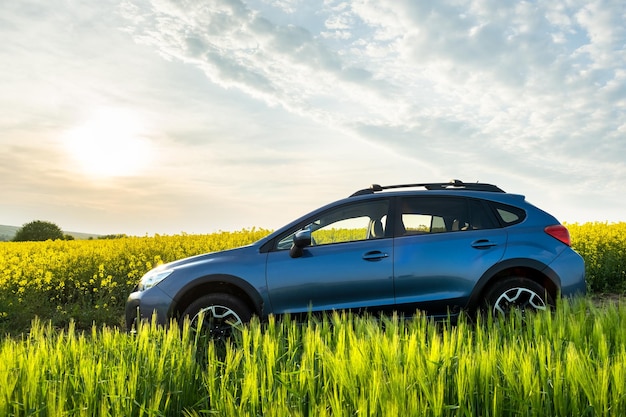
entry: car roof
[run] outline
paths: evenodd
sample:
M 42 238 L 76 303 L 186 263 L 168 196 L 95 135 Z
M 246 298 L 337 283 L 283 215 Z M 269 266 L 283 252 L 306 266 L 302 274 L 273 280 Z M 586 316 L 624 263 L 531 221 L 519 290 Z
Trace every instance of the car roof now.
M 457 179 L 453 179 L 448 182 L 442 183 L 424 183 L 402 184 L 382 186 L 378 184 L 373 184 L 368 188 L 362 189 L 355 192 L 349 197 L 354 197 L 362 195 L 368 195 L 388 190 L 410 188 L 422 188 L 430 191 L 441 190 L 452 191 L 456 190 L 473 191 L 478 191 L 504 193 L 506 192 L 494 184 L 480 183 L 466 183 Z

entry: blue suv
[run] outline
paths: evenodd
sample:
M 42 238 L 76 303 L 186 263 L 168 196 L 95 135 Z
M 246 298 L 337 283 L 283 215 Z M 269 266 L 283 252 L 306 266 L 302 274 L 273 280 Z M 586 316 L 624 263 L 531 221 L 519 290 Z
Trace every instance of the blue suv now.
M 162 265 L 146 274 L 129 296 L 126 307 L 126 324 L 132 330 L 137 319 L 148 319 L 154 314 L 161 325 L 188 317 L 193 324 L 200 322 L 214 337 L 227 332 L 232 326 L 247 322 L 254 315 L 264 318 L 271 314 L 295 314 L 347 309 L 374 313 L 394 311 L 412 315 L 419 309 L 434 317 L 456 316 L 462 311 L 488 310 L 491 314 L 505 313 L 512 308 L 542 310 L 554 303 L 556 297 L 584 294 L 586 290 L 584 261 L 570 246 L 569 231 L 552 216 L 525 201 L 524 196 L 506 193 L 493 184 L 453 182 L 388 186 L 373 185 L 346 198 L 324 206 L 288 224 L 254 244 L 226 251 L 205 254 Z

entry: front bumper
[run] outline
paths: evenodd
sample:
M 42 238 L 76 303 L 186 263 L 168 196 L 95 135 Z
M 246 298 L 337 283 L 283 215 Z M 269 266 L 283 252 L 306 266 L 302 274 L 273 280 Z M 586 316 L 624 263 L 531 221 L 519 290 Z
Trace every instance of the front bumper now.
M 156 286 L 141 292 L 137 291 L 130 294 L 127 300 L 125 310 L 125 317 L 126 327 L 129 332 L 136 328 L 140 321 L 149 321 L 154 318 L 159 325 L 167 325 L 169 322 L 169 313 L 173 300 Z

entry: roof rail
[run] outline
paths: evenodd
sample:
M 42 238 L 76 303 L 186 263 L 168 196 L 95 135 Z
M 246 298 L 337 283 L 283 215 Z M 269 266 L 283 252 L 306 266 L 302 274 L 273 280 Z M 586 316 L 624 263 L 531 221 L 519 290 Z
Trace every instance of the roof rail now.
M 373 184 L 368 188 L 360 190 L 352 194 L 350 197 L 355 197 L 355 196 L 371 194 L 389 189 L 408 188 L 422 187 L 428 190 L 466 190 L 475 191 L 498 192 L 503 192 L 505 191 L 494 185 L 483 183 L 465 183 L 459 180 L 455 179 L 445 183 L 429 183 L 405 184 L 382 186 L 378 184 Z

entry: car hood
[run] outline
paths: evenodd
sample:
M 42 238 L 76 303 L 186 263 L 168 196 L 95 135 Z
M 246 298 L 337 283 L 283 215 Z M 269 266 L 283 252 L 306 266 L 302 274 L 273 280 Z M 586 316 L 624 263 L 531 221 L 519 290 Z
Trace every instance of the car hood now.
M 161 268 L 166 269 L 178 269 L 196 265 L 210 263 L 220 259 L 231 258 L 239 255 L 245 252 L 256 250 L 255 245 L 248 245 L 232 249 L 202 254 L 178 260 L 162 265 Z

